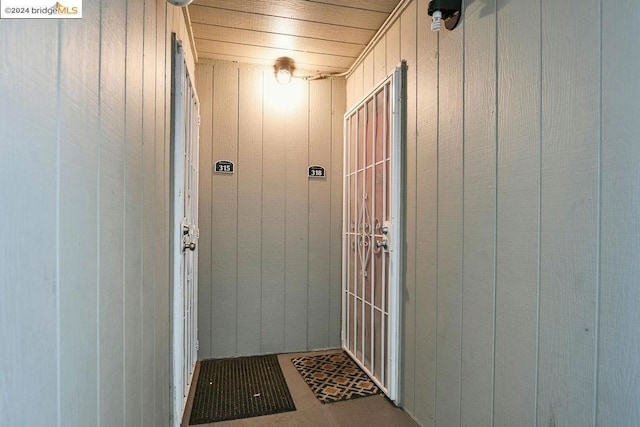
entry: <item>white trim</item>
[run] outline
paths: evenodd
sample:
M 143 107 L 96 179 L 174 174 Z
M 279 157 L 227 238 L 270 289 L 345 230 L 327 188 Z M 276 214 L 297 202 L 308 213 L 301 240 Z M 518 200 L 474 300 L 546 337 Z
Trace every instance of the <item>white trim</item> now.
M 394 253 L 389 262 L 390 270 L 389 274 L 390 280 L 394 285 L 390 287 L 390 299 L 389 303 L 390 321 L 389 329 L 390 333 L 389 342 L 390 353 L 389 398 L 399 404 L 400 362 L 400 333 L 401 301 L 400 283 L 403 254 L 401 242 L 404 225 L 403 221 L 404 216 L 403 207 L 401 202 L 402 188 L 401 182 L 403 174 L 402 165 L 402 145 L 404 141 L 403 121 L 404 103 L 403 89 L 404 83 L 404 70 L 406 66 L 404 62 L 395 69 L 392 85 L 392 96 L 391 103 L 393 107 L 392 114 L 393 122 L 392 127 L 393 131 L 391 165 L 393 177 L 391 195 L 391 219 L 392 227 L 390 231 L 390 253 Z
M 349 252 L 345 248 L 349 247 L 348 228 L 349 214 L 350 214 L 347 203 L 347 189 L 348 183 L 344 176 L 348 171 L 348 144 L 345 143 L 348 137 L 348 130 L 346 126 L 346 120 L 343 120 L 343 169 L 342 173 L 343 187 L 343 202 L 342 206 L 343 210 L 342 233 L 342 281 L 341 292 L 342 308 L 341 327 L 341 345 L 344 349 L 346 346 L 347 334 L 345 333 L 346 329 L 347 306 L 348 300 L 346 296 L 348 273 L 348 260 Z

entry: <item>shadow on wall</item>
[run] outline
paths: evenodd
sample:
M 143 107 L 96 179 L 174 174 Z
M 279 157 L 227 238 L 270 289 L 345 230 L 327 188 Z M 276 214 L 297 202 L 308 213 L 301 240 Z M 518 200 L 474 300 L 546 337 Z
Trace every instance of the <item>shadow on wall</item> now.
M 503 1 L 495 0 L 463 0 L 463 9 L 462 18 L 464 21 L 465 14 L 475 2 L 479 2 L 482 4 L 475 5 L 471 12 L 475 12 L 475 8 L 481 8 L 478 13 L 479 13 L 480 18 L 493 15 L 499 10 L 503 8 L 508 2 L 508 0 L 501 0 Z

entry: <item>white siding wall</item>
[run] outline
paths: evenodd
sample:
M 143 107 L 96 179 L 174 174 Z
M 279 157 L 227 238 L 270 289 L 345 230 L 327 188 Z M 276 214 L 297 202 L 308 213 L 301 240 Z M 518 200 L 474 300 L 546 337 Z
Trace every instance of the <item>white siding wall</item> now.
M 412 1 L 347 80 L 347 103 L 350 107 L 402 59 L 408 60 L 408 106 L 406 160 L 407 255 L 404 281 L 403 406 L 422 425 L 504 426 L 545 425 L 635 426 L 640 418 L 640 386 L 637 381 L 640 319 L 638 314 L 640 259 L 640 131 L 638 124 L 640 85 L 633 76 L 640 74 L 639 32 L 640 3 L 603 0 L 553 2 L 548 0 L 468 1 L 459 28 L 435 34 L 429 30 L 428 0 Z M 614 10 L 624 11 L 618 21 Z
M 168 425 L 170 416 L 169 275 L 168 258 L 169 165 L 170 33 L 175 30 L 183 40 L 187 39 L 181 12 L 161 0 L 144 2 L 108 0 L 84 3 L 82 20 L 1 20 L 0 28 L 0 250 L 0 426 Z
M 271 70 L 221 61 L 210 61 L 197 64 L 197 86 L 202 105 L 200 188 L 199 317 L 199 359 L 337 347 L 340 343 L 341 288 L 342 120 L 346 105 L 344 80 L 324 80 L 310 81 L 295 79 L 287 86 L 277 85 Z M 232 160 L 236 166 L 235 174 L 229 175 L 211 173 L 216 160 Z M 327 179 L 307 179 L 307 168 L 312 163 L 326 167 Z

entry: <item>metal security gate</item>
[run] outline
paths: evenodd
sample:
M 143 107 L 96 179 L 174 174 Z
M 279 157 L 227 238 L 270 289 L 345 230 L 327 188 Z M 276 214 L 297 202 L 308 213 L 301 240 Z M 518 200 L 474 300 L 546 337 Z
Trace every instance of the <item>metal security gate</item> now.
M 404 62 L 395 72 L 379 85 L 357 105 L 345 114 L 344 132 L 345 146 L 344 156 L 343 273 L 343 309 L 342 346 L 372 378 L 391 400 L 398 401 L 399 357 L 399 298 L 401 215 L 401 153 L 404 98 L 403 79 L 405 67 Z
M 199 235 L 198 222 L 198 164 L 199 142 L 199 102 L 189 74 L 187 70 L 181 43 L 174 36 L 173 45 L 171 124 L 171 240 L 172 316 L 172 333 L 173 420 L 172 424 L 176 426 L 180 425 L 197 359 L 197 257 L 197 243 Z

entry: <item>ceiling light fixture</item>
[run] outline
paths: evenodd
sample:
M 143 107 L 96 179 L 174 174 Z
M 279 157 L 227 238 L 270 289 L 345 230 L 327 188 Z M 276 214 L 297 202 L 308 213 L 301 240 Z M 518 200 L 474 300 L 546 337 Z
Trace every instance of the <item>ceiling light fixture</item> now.
M 428 9 L 428 15 L 432 17 L 433 21 L 432 22 L 431 29 L 435 32 L 440 31 L 442 24 L 442 20 L 444 20 L 445 28 L 452 31 L 457 25 L 461 15 L 461 0 L 433 0 L 429 2 Z
M 276 79 L 279 83 L 284 85 L 289 83 L 293 77 L 293 73 L 295 69 L 295 65 L 293 59 L 286 57 L 280 57 L 275 61 L 274 66 L 274 74 Z

